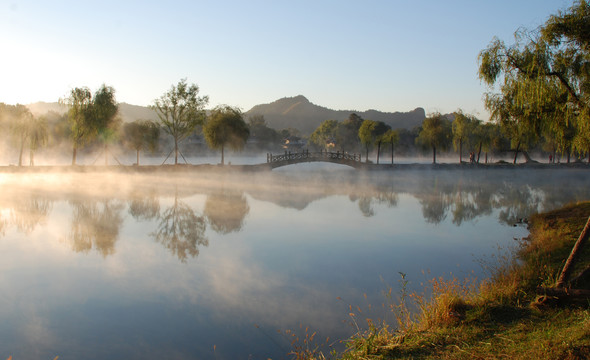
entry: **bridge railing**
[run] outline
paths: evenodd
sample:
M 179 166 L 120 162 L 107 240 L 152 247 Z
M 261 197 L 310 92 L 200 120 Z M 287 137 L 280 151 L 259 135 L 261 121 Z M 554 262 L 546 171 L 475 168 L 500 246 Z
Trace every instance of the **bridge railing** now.
M 361 162 L 361 154 L 349 154 L 351 153 L 337 151 L 337 152 L 322 151 L 318 152 L 309 152 L 309 150 L 305 150 L 301 152 L 291 152 L 285 151 L 285 153 L 276 155 L 267 153 L 267 163 L 282 162 L 286 162 L 296 160 L 302 160 L 311 159 L 315 160 L 320 159 Z

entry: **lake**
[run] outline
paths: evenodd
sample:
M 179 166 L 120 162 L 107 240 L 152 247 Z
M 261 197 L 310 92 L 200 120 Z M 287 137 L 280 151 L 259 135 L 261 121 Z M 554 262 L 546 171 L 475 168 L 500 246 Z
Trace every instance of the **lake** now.
M 430 170 L 359 172 L 339 165 L 294 165 L 269 172 L 240 174 L 192 172 L 141 174 L 84 173 L 0 174 L 0 257 L 0 358 L 24 359 L 200 359 L 290 359 L 291 331 L 302 337 L 317 331 L 316 340 L 342 346 L 339 342 L 367 324 L 361 317 L 394 319 L 383 307 L 389 287 L 397 297 L 402 272 L 407 276 L 409 290 L 420 291 L 432 276 L 485 278 L 499 256 L 511 250 L 527 232 L 525 221 L 530 214 L 590 198 L 588 169 L 544 169 Z M 356 319 L 350 317 L 350 308 L 365 311 Z

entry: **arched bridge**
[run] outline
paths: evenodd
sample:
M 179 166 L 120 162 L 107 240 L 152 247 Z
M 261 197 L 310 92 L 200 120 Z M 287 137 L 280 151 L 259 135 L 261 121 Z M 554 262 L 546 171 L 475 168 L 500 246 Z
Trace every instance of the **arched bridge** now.
M 327 152 L 329 151 L 311 152 L 306 150 L 301 152 L 287 152 L 279 155 L 267 154 L 267 162 L 273 169 L 276 168 L 289 165 L 310 162 L 327 162 L 345 165 L 353 167 L 357 169 L 361 168 L 364 165 L 361 161 L 361 154 L 351 154 L 344 152 Z

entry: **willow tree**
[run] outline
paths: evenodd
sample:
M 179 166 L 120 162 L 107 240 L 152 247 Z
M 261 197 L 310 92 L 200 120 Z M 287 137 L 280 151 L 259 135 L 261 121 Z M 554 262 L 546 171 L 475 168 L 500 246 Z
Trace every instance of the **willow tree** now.
M 378 145 L 377 159 L 377 163 L 379 163 L 380 148 L 382 143 L 382 136 L 391 128 L 383 122 L 379 121 L 368 120 L 364 120 L 360 127 L 358 132 L 358 136 L 362 145 L 364 145 L 366 154 L 365 161 L 368 162 L 368 153 L 370 149 L 373 145 Z
M 154 100 L 154 105 L 150 107 L 155 111 L 165 132 L 172 136 L 174 140 L 175 164 L 178 164 L 178 144 L 192 134 L 198 125 L 202 125 L 206 119 L 204 108 L 209 100 L 208 96 L 199 97 L 199 87 L 195 84 L 188 85 L 185 79 L 181 79 L 176 86 L 173 85 L 169 91 L 164 94 L 158 99 Z
M 464 144 L 469 145 L 468 143 L 471 135 L 473 134 L 477 121 L 473 116 L 464 113 L 460 110 L 454 113 L 455 117 L 452 123 L 452 133 L 453 145 L 455 149 L 459 152 L 459 161 L 460 165 L 463 161 L 462 160 L 463 148 Z
M 158 142 L 160 133 L 160 128 L 154 122 L 145 120 L 140 120 L 138 121 L 131 122 L 123 124 L 123 143 L 128 147 L 136 151 L 136 164 L 140 165 L 140 159 L 139 155 L 141 150 L 148 150 L 155 151 L 158 146 Z
M 103 84 L 96 92 L 94 98 L 91 92 L 87 87 L 75 88 L 71 90 L 69 96 L 64 99 L 60 99 L 60 103 L 69 106 L 68 119 L 70 126 L 70 136 L 73 144 L 72 165 L 76 165 L 78 149 L 85 144 L 99 137 L 104 144 L 106 152 L 106 142 L 115 131 L 118 124 L 116 116 L 118 109 L 114 94 L 114 89 Z
M 97 137 L 102 142 L 105 159 L 105 165 L 108 165 L 108 143 L 114 139 L 121 122 L 117 116 L 118 110 L 118 105 L 115 98 L 115 92 L 114 88 L 103 84 L 96 92 L 92 104 L 92 114 Z
M 590 92 L 590 74 L 588 62 L 590 55 L 590 10 L 587 0 L 575 1 L 571 7 L 552 16 L 541 26 L 533 31 L 523 30 L 516 31 L 514 44 L 508 45 L 496 38 L 479 55 L 479 76 L 490 88 L 486 105 L 495 106 L 489 109 L 497 114 L 495 120 L 502 124 L 506 120 L 497 116 L 510 114 L 513 122 L 522 123 L 512 129 L 535 131 L 538 137 L 544 128 L 561 138 L 563 152 L 572 146 L 577 133 L 582 132 L 589 120 Z M 571 123 L 574 134 L 567 133 Z M 498 109 L 504 105 L 508 105 L 510 109 Z
M 439 113 L 434 113 L 424 119 L 419 134 L 415 141 L 425 147 L 429 147 L 432 149 L 433 157 L 433 164 L 436 164 L 436 156 L 437 150 L 444 150 L 449 147 L 451 140 L 451 123 Z
M 25 145 L 29 137 L 31 129 L 31 125 L 34 120 L 33 116 L 27 107 L 23 105 L 17 104 L 18 105 L 5 107 L 5 111 L 10 124 L 10 128 L 14 142 L 19 148 L 19 155 L 18 166 L 22 166 L 23 160 L 23 154 Z
M 391 148 L 391 163 L 393 166 L 394 160 L 394 147 L 399 143 L 400 139 L 399 131 L 398 130 L 388 129 L 381 137 L 381 142 L 384 144 L 390 144 Z
M 226 105 L 221 105 L 213 109 L 208 117 L 203 129 L 206 141 L 211 148 L 221 150 L 221 164 L 224 165 L 224 150 L 226 145 L 235 150 L 242 150 L 250 134 L 249 128 L 243 118 L 243 115 L 240 109 Z
M 34 154 L 41 146 L 45 146 L 47 144 L 49 135 L 46 117 L 33 117 L 29 129 L 29 165 L 34 167 Z

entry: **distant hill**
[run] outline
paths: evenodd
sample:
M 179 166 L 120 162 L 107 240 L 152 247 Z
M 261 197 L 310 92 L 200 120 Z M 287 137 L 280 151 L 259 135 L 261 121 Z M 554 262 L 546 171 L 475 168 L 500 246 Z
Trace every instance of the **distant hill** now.
M 337 120 L 341 121 L 347 119 L 351 113 L 355 113 L 364 119 L 384 122 L 395 129 L 402 128 L 410 129 L 421 124 L 425 117 L 425 110 L 421 107 L 409 112 L 396 112 L 392 113 L 373 110 L 364 111 L 340 110 L 334 110 L 313 104 L 308 99 L 301 95 L 293 97 L 286 97 L 268 104 L 257 105 L 245 113 L 246 116 L 263 115 L 269 127 L 279 130 L 290 127 L 298 129 L 305 134 L 311 134 L 324 120 Z
M 257 105 L 245 113 L 246 117 L 253 115 L 263 115 L 269 127 L 279 130 L 291 127 L 299 130 L 305 135 L 311 134 L 324 120 L 337 120 L 341 121 L 347 119 L 351 113 L 355 113 L 364 119 L 383 121 L 395 129 L 402 128 L 410 129 L 421 124 L 425 117 L 425 112 L 422 107 L 408 112 L 384 112 L 373 110 L 362 111 L 344 110 L 334 110 L 311 103 L 308 99 L 301 95 L 293 97 L 286 97 L 267 104 Z M 141 119 L 158 121 L 158 117 L 155 112 L 148 107 L 133 105 L 125 103 L 119 103 L 119 115 L 125 123 Z M 50 111 L 61 113 L 67 112 L 67 107 L 56 103 L 37 102 L 27 106 L 34 115 L 42 115 Z
M 119 115 L 124 122 L 131 122 L 137 120 L 151 120 L 156 121 L 158 118 L 155 112 L 148 107 L 133 105 L 125 103 L 119 103 Z M 36 116 L 43 115 L 50 111 L 62 114 L 67 112 L 67 106 L 55 102 L 51 103 L 43 102 L 38 102 L 36 103 L 28 104 L 27 106 L 32 113 Z

